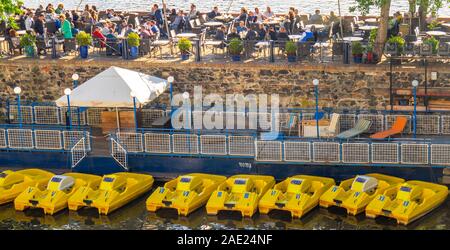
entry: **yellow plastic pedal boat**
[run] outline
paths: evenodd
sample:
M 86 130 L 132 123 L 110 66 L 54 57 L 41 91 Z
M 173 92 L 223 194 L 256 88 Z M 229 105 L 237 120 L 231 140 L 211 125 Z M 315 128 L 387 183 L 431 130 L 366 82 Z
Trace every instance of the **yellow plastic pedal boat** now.
M 382 193 L 389 188 L 394 187 L 404 182 L 404 179 L 399 178 L 386 175 L 373 173 L 374 174 L 360 175 L 355 177 L 341 182 L 339 186 L 331 186 L 320 198 L 320 206 L 327 208 L 331 206 L 337 206 L 345 208 L 348 214 L 355 215 L 364 211 L 366 207 L 373 198 Z
M 49 181 L 46 189 L 42 190 L 36 187 L 30 187 L 23 191 L 14 201 L 15 209 L 19 211 L 22 211 L 28 208 L 40 208 L 44 210 L 44 213 L 52 215 L 68 207 L 68 199 L 80 188 L 85 187 L 98 188 L 101 180 L 101 177 L 94 175 L 78 173 L 66 173 L 62 175 L 54 175 Z
M 275 179 L 271 176 L 253 175 L 236 175 L 229 178 L 219 186 L 217 190 L 213 192 L 206 206 L 207 212 L 210 215 L 216 215 L 219 211 L 224 210 L 240 211 L 243 217 L 247 216 L 250 217 L 256 212 L 259 200 L 275 183 Z
M 116 174 L 105 175 L 102 180 L 99 189 L 95 189 L 88 187 L 81 188 L 68 200 L 69 209 L 75 211 L 83 207 L 93 207 L 98 209 L 99 214 L 107 215 L 109 213 L 119 208 L 138 197 L 151 189 L 154 181 L 153 177 L 150 175 L 134 173 L 121 172 Z
M 291 216 L 294 218 L 300 218 L 319 204 L 319 199 L 322 194 L 332 186 L 335 185 L 335 181 L 331 178 L 303 175 L 297 175 L 288 178 L 285 180 L 275 185 L 274 188 L 266 192 L 259 202 L 259 212 L 263 214 L 267 214 L 272 210 L 277 209 L 291 212 Z
M 372 218 L 379 216 L 384 216 L 396 219 L 398 224 L 406 225 L 411 222 L 420 218 L 439 206 L 445 201 L 448 195 L 448 189 L 446 186 L 422 181 L 408 181 L 401 185 L 391 189 L 387 190 L 382 194 L 377 195 L 377 197 L 370 202 L 366 208 L 366 216 Z
M 15 171 L 7 170 L 0 173 L 0 205 L 11 202 L 21 193 L 26 189 L 31 186 L 39 188 L 44 189 L 50 179 L 54 174 L 50 172 L 38 169 L 26 169 Z
M 221 184 L 226 180 L 225 176 L 207 174 L 193 173 L 186 175 L 180 176 L 177 178 L 166 183 L 164 187 L 160 187 L 153 192 L 146 202 L 147 210 L 153 212 L 162 207 L 174 208 L 177 209 L 179 215 L 183 215 L 186 216 L 193 211 L 206 204 L 210 196 L 217 188 Z

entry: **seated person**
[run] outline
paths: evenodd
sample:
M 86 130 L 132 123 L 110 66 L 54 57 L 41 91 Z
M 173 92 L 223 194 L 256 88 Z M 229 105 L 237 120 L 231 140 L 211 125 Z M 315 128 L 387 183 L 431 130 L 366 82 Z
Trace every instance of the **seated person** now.
M 320 10 L 315 10 L 315 14 L 311 15 L 310 20 L 309 18 L 309 23 L 312 24 L 323 24 L 323 18 L 321 14 L 320 15 Z
M 289 37 L 287 31 L 285 27 L 280 27 L 279 33 L 277 35 L 277 39 L 280 40 L 289 40 Z
M 244 6 L 243 8 L 242 6 L 240 14 L 238 18 L 237 17 L 236 21 L 242 22 L 240 21 L 246 22 L 248 18 L 247 10 Z
M 314 33 L 311 31 L 306 31 L 304 32 L 303 32 L 302 36 L 299 40 L 298 42 L 300 43 L 303 42 L 310 42 L 315 41 Z
M 226 27 L 223 25 L 217 29 L 215 34 L 214 36 L 214 40 L 223 41 L 225 41 L 225 37 Z
M 99 40 L 100 42 L 100 47 L 103 48 L 105 47 L 106 38 L 102 32 L 101 33 L 100 27 L 96 26 L 94 29 L 94 30 L 92 34 L 92 38 L 93 36 L 94 40 Z
M 272 25 L 269 29 L 269 32 L 268 32 L 270 40 L 276 41 L 277 39 L 277 32 L 276 32 L 274 27 Z
M 141 39 L 151 39 L 153 36 L 150 30 L 146 29 L 144 25 L 141 25 L 139 30 L 139 34 Z
M 227 40 L 228 42 L 235 38 L 241 39 L 240 35 L 237 33 L 237 29 L 236 28 L 232 28 L 231 33 L 227 35 Z
M 245 37 L 245 40 L 248 40 L 252 41 L 257 40 L 258 34 L 255 30 L 251 29 L 249 29 Z
M 216 17 L 221 15 L 218 10 L 218 8 L 219 7 L 215 6 L 212 11 L 207 14 L 207 17 L 210 19 L 214 19 Z
M 153 35 L 154 36 L 159 37 L 160 33 L 160 29 L 158 27 L 156 23 L 156 21 L 152 20 L 148 23 L 150 23 L 150 30 Z
M 235 29 L 237 29 L 237 33 L 240 34 L 242 32 L 244 32 L 248 30 L 246 26 L 245 27 L 245 23 L 246 22 L 242 21 L 238 24 L 240 25 Z
M 265 27 L 264 24 L 260 23 L 257 31 L 258 35 L 257 39 L 260 40 L 264 40 L 266 37 L 267 32 Z

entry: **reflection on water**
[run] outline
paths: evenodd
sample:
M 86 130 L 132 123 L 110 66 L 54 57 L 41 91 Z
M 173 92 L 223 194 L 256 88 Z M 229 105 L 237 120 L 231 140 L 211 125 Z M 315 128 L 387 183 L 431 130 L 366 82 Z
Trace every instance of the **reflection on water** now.
M 291 219 L 289 214 L 282 212 L 273 212 L 268 215 L 261 215 L 257 214 L 252 218 L 242 218 L 238 213 L 221 213 L 216 216 L 207 216 L 204 208 L 198 210 L 187 217 L 178 217 L 175 210 L 163 209 L 155 213 L 146 212 L 145 203 L 149 193 L 107 216 L 99 216 L 95 209 L 84 209 L 77 212 L 65 210 L 53 216 L 44 215 L 42 211 L 33 209 L 22 212 L 16 212 L 12 204 L 0 206 L 0 229 L 72 229 L 138 229 L 161 230 L 167 229 L 172 230 L 200 229 L 204 230 L 213 229 L 323 229 L 327 230 L 342 229 L 346 230 L 369 229 L 450 229 L 450 199 L 440 207 L 428 215 L 406 227 L 397 225 L 394 220 L 382 218 L 370 219 L 361 214 L 355 217 L 346 215 L 345 211 L 339 208 L 332 208 L 328 209 L 316 208 L 301 219 Z

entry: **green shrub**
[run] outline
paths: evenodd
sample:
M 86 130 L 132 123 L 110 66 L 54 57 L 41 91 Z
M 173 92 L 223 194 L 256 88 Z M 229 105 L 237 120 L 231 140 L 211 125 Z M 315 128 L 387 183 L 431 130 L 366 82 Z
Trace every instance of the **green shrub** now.
M 178 47 L 181 53 L 184 54 L 188 54 L 192 47 L 192 43 L 189 39 L 185 38 L 181 38 L 178 42 Z
M 20 45 L 22 48 L 28 46 L 35 46 L 36 40 L 36 36 L 32 35 L 34 34 L 27 33 L 21 37 L 20 40 Z
M 229 48 L 230 54 L 235 55 L 240 55 L 242 53 L 243 49 L 243 45 L 241 40 L 237 38 L 235 38 L 231 40 L 229 44 Z
M 132 32 L 128 34 L 127 38 L 128 46 L 131 47 L 139 47 L 140 43 L 140 38 L 138 34 L 133 32 Z
M 285 47 L 286 54 L 290 56 L 295 56 L 297 52 L 297 48 L 298 48 L 295 42 L 291 41 L 287 41 Z
M 362 55 L 364 51 L 364 49 L 361 43 L 362 42 L 352 42 L 352 55 Z
M 393 36 L 388 39 L 387 43 L 392 44 L 396 44 L 397 46 L 397 51 L 398 53 L 402 53 L 404 48 L 405 40 L 400 36 Z
M 81 46 L 88 46 L 92 44 L 92 36 L 89 34 L 83 31 L 80 31 L 76 36 L 76 40 L 78 45 Z
M 422 42 L 425 44 L 429 44 L 432 48 L 432 53 L 435 54 L 436 54 L 438 49 L 439 43 L 439 41 L 434 37 L 429 37 L 431 38 L 427 38 Z

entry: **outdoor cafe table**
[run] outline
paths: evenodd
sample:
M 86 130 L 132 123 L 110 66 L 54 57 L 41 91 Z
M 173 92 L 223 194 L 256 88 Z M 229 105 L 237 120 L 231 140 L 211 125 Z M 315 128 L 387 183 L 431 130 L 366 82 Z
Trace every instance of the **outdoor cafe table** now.
M 17 33 L 17 35 L 25 35 L 26 34 L 26 30 L 19 30 L 15 33 Z
M 367 25 L 362 25 L 364 26 L 359 26 L 359 29 L 365 31 L 369 31 L 375 29 L 379 28 L 377 27 L 379 26 Z
M 188 38 L 186 39 L 196 38 L 197 36 L 197 34 L 193 33 L 181 33 L 176 35 L 178 39 L 179 38 Z
M 343 40 L 349 42 L 363 41 L 363 38 L 361 37 L 344 37 Z
M 205 22 L 204 25 L 208 27 L 216 27 L 221 26 L 224 24 L 221 22 L 217 22 L 211 21 L 209 22 Z
M 288 36 L 290 40 L 297 41 L 301 38 L 302 38 L 302 35 L 290 35 Z
M 447 34 L 446 32 L 440 31 L 427 31 L 426 34 L 432 36 L 443 36 Z
M 305 28 L 308 30 L 310 30 L 313 25 L 316 29 L 317 29 L 319 30 L 324 28 L 325 26 L 321 24 L 308 24 L 310 25 L 306 25 Z
M 378 22 L 377 18 L 370 18 L 363 20 L 367 23 L 377 23 Z

